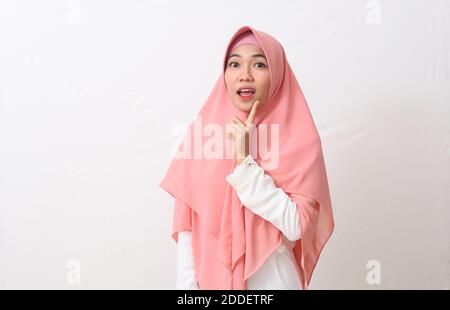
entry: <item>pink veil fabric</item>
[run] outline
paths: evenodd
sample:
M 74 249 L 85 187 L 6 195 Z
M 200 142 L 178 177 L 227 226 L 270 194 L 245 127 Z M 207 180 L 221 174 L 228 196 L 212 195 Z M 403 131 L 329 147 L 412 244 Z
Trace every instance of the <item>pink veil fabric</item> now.
M 282 242 L 281 232 L 269 222 L 253 213 L 241 203 L 235 191 L 225 178 L 234 169 L 234 161 L 227 143 L 225 126 L 235 115 L 245 120 L 249 114 L 234 107 L 228 97 L 224 77 L 227 56 L 236 38 L 249 31 L 253 33 L 267 58 L 270 75 L 270 88 L 267 102 L 257 110 L 254 122 L 257 129 L 277 126 L 279 132 L 268 130 L 265 140 L 269 151 L 278 147 L 278 152 L 267 152 L 262 156 L 259 148 L 251 153 L 256 162 L 272 177 L 277 187 L 281 187 L 297 205 L 300 216 L 302 236 L 294 245 L 294 255 L 300 271 L 299 276 L 304 289 L 308 289 L 314 270 L 323 249 L 335 228 L 326 170 L 320 138 L 304 95 L 288 62 L 282 45 L 270 35 L 245 25 L 236 31 L 228 43 L 223 61 L 223 70 L 211 92 L 186 133 L 178 149 L 181 158 L 173 158 L 166 173 L 159 186 L 176 199 L 172 237 L 176 241 L 179 230 L 191 230 L 196 274 L 200 289 L 247 289 L 246 280 L 254 274 Z M 222 143 L 211 143 L 213 136 Z M 258 140 L 263 136 L 257 131 Z

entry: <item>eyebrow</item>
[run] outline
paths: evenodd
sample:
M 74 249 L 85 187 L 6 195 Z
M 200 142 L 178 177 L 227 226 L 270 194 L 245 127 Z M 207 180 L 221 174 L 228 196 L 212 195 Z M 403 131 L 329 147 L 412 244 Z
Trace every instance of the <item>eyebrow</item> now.
M 261 57 L 267 60 L 265 56 L 262 54 L 255 54 L 253 55 L 252 56 L 252 57 L 257 58 L 257 57 Z M 237 54 L 232 54 L 227 58 L 230 59 L 232 57 L 241 57 L 241 55 Z

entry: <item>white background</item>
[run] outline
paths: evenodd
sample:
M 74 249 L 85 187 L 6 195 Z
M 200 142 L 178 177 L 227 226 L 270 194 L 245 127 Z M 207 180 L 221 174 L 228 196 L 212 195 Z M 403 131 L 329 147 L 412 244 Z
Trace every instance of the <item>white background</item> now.
M 104 288 L 175 289 L 176 244 L 171 238 L 173 199 L 158 186 L 170 162 L 172 148 L 180 137 L 172 135 L 172 127 L 191 122 L 204 103 L 219 75 L 226 44 L 237 29 L 246 24 L 270 34 L 281 42 L 305 95 L 322 139 L 335 217 L 336 229 L 318 263 L 310 289 L 450 289 L 450 2 L 445 0 L 346 1 L 154 1 L 2 1 L 0 8 L 0 289 L 97 289 Z M 370 281 L 377 272 L 381 283 Z

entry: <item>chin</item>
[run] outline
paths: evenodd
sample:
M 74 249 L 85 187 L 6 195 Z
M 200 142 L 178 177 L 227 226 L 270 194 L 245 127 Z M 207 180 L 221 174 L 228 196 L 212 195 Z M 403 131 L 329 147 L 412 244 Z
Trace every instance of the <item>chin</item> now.
M 238 109 L 241 111 L 246 112 L 250 112 L 252 107 L 252 104 L 256 101 L 254 100 L 248 102 L 244 102 L 239 99 L 238 99 L 232 103 Z
M 238 109 L 243 112 L 250 112 L 251 108 L 251 105 L 248 105 L 248 106 L 244 103 L 234 103 L 234 106 Z
M 251 111 L 252 105 L 249 103 L 250 104 L 242 103 L 240 104 L 240 108 L 242 111 L 249 112 Z

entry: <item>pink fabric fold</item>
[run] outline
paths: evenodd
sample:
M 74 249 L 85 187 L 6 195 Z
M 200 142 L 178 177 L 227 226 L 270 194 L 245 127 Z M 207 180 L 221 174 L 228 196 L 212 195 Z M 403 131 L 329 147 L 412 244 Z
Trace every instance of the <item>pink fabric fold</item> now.
M 230 51 L 239 46 L 243 44 L 251 44 L 255 45 L 260 48 L 262 48 L 261 47 L 257 39 L 254 34 L 250 31 L 251 32 L 246 32 L 242 34 L 234 40 L 233 44 L 231 45 L 229 49 Z

